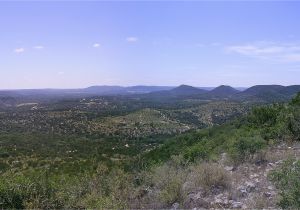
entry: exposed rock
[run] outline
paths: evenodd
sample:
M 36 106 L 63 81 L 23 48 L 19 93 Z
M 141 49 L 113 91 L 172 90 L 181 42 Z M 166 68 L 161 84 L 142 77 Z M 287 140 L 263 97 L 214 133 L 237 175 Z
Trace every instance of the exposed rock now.
M 272 193 L 270 192 L 264 192 L 264 196 L 268 198 L 272 196 Z
M 239 202 L 233 202 L 232 204 L 232 208 L 242 208 L 243 207 L 243 203 Z
M 213 201 L 214 206 L 216 206 L 224 208 L 229 208 L 230 206 L 230 204 L 227 198 L 227 197 L 222 194 L 221 195 L 221 196 L 215 198 L 214 203 Z
M 250 193 L 254 191 L 256 187 L 254 183 L 249 181 L 248 181 L 244 184 L 246 184 L 246 190 L 249 194 Z
M 201 188 L 199 189 L 198 189 L 196 193 L 194 193 L 195 198 L 198 198 L 196 199 L 204 197 L 205 191 Z
M 185 191 L 190 193 L 181 207 L 189 209 L 195 208 L 200 209 L 220 208 L 231 209 L 248 209 L 263 208 L 276 209 L 278 201 L 278 190 L 268 178 L 268 173 L 281 165 L 286 154 L 287 149 L 284 148 L 280 149 L 273 148 L 269 152 L 271 155 L 271 162 L 267 162 L 263 164 L 256 164 L 253 162 L 242 163 L 237 167 L 228 166 L 228 161 L 226 161 L 226 155 L 224 152 L 221 156 L 220 164 L 221 164 L 231 177 L 230 182 L 230 188 L 224 188 L 216 186 L 212 186 L 209 192 L 202 189 L 194 190 L 194 182 L 188 183 L 182 187 L 188 191 Z M 300 157 L 300 151 L 296 150 L 294 155 Z
M 233 171 L 234 169 L 234 167 L 232 166 L 225 166 L 224 169 L 228 171 Z
M 177 209 L 178 209 L 180 205 L 178 205 L 180 204 L 176 202 L 177 203 L 175 203 L 172 205 L 172 209 L 176 210 Z
M 224 191 L 223 187 L 219 186 L 213 186 L 211 189 L 211 193 L 214 195 L 218 195 Z
M 245 187 L 244 186 L 240 186 L 238 189 L 239 195 L 239 197 L 247 197 L 248 195 L 248 193 Z
M 268 161 L 267 160 L 263 160 L 262 159 L 255 161 L 255 165 L 259 166 L 264 164 Z
M 205 191 L 201 188 L 197 189 L 199 190 L 193 192 L 189 194 L 183 204 L 184 208 L 192 208 L 197 207 L 204 208 L 208 208 L 210 207 L 210 203 L 205 199 L 203 198 L 207 197 L 205 195 Z
M 202 198 L 190 196 L 184 201 L 184 208 L 196 208 L 194 207 L 200 208 L 204 208 L 206 209 L 210 207 L 210 203 Z
M 224 165 L 227 159 L 227 154 L 226 153 L 222 153 L 221 156 L 220 160 L 220 164 Z
M 215 203 L 223 203 L 223 200 L 219 198 L 215 198 L 214 204 Z
M 255 178 L 259 177 L 259 175 L 255 173 L 256 174 L 250 174 L 250 178 Z
M 269 164 L 268 162 L 268 166 L 273 167 L 275 166 L 275 164 L 270 162 Z
M 229 196 L 230 201 L 235 202 L 233 201 L 238 201 L 238 199 L 240 195 L 240 193 L 236 191 L 233 191 L 230 196 L 230 198 Z

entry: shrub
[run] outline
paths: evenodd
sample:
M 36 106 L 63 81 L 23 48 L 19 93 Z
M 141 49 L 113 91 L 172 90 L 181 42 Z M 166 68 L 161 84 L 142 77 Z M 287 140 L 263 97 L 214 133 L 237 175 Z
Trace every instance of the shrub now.
M 78 188 L 82 189 L 86 186 L 87 188 L 85 192 L 78 196 L 77 206 L 82 206 L 93 209 L 125 209 L 129 207 L 128 203 L 134 191 L 133 184 L 133 177 L 129 174 L 118 168 L 109 171 L 105 164 L 99 164 L 97 168 L 96 172 L 93 176 L 88 178 L 84 184 L 85 185 Z
M 286 209 L 286 208 L 295 209 L 299 209 L 300 207 L 300 161 L 296 161 L 292 159 L 288 159 L 290 160 L 285 161 L 282 167 L 279 169 L 275 171 L 270 174 L 270 178 L 275 184 L 280 191 L 280 200 L 278 204 L 281 208 Z
M 182 157 L 178 156 L 173 156 L 172 160 L 162 165 L 156 167 L 151 170 L 151 174 L 149 175 L 150 181 L 147 185 L 152 189 L 151 191 L 153 196 L 149 199 L 151 203 L 155 203 L 157 208 L 170 207 L 173 203 L 177 202 L 183 205 L 186 200 L 188 194 L 193 191 L 197 189 L 202 188 L 207 193 L 211 190 L 217 188 L 223 190 L 230 188 L 231 184 L 230 176 L 227 171 L 217 164 L 209 162 L 205 163 L 199 162 L 191 164 L 193 165 L 188 164 Z
M 300 92 L 292 99 L 291 104 L 294 105 L 300 105 Z
M 209 155 L 209 150 L 204 143 L 205 142 L 200 141 L 200 142 L 186 149 L 185 154 L 184 152 L 184 157 L 189 160 L 192 161 L 194 161 L 196 159 L 207 159 Z
M 215 163 L 205 162 L 207 163 L 202 163 L 191 166 L 190 171 L 191 171 L 188 180 L 188 182 L 193 183 L 192 187 L 197 188 L 201 187 L 202 188 L 207 192 L 213 188 L 219 188 L 226 189 L 230 188 L 230 182 L 231 184 L 229 173 L 222 167 Z M 188 191 L 192 190 L 194 189 L 188 189 L 190 190 Z
M 253 108 L 253 109 L 248 119 L 251 124 L 257 127 L 266 126 L 271 126 L 275 125 L 277 120 L 278 114 L 282 108 L 282 107 L 283 106 L 274 104 L 274 105 L 258 107 Z
M 254 154 L 261 150 L 266 146 L 266 142 L 265 141 L 261 136 L 257 135 L 256 136 L 248 137 L 237 137 L 237 138 L 233 143 L 229 149 L 229 153 L 232 159 L 235 163 L 244 162 L 247 160 L 252 160 Z
M 299 108 L 295 108 L 292 113 L 293 114 L 290 114 L 288 118 L 287 127 L 288 131 L 292 134 L 293 138 L 300 140 L 300 110 Z
M 156 167 L 152 169 L 150 177 L 151 181 L 151 185 L 153 185 L 154 189 L 157 193 L 157 197 L 153 198 L 155 203 L 157 201 L 161 202 L 163 206 L 169 206 L 169 205 L 174 203 L 175 202 L 180 202 L 183 198 L 182 186 L 186 180 L 187 172 L 186 168 L 182 165 L 182 161 L 178 161 L 178 157 L 173 157 L 172 160 L 160 166 Z
M 0 177 L 0 208 L 9 209 L 13 208 L 18 209 L 50 209 L 73 208 L 81 208 L 118 209 L 123 209 L 128 208 L 128 204 L 130 197 L 133 193 L 133 178 L 122 170 L 120 169 L 114 169 L 110 171 L 103 165 L 99 165 L 95 174 L 79 174 L 75 176 L 47 174 L 47 171 L 33 171 L 27 174 L 5 174 Z
M 63 208 L 62 200 L 55 196 L 55 189 L 51 182 L 48 181 L 47 175 L 40 173 L 42 174 L 34 174 L 30 176 L 25 176 L 21 174 L 10 174 L 2 176 L 0 182 L 0 208 L 14 208 L 18 209 L 31 208 Z
M 125 204 L 125 207 L 122 203 L 121 204 L 117 198 L 111 195 L 109 196 L 100 196 L 97 194 L 93 194 L 93 193 L 91 194 L 87 194 L 87 196 L 82 199 L 81 204 L 87 208 L 90 209 L 126 209 L 127 206 Z

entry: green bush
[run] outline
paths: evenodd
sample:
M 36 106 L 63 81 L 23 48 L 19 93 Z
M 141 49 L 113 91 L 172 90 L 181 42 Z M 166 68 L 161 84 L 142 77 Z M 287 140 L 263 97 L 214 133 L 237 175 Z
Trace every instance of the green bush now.
M 292 99 L 291 104 L 294 105 L 300 105 L 300 92 Z
M 34 174 L 31 176 L 25 176 L 21 174 L 9 174 L 5 176 L 1 176 L 0 183 L 0 208 L 14 208 L 18 209 L 31 208 L 63 208 L 62 201 L 55 196 L 55 189 L 52 184 L 47 178 L 47 176 L 43 176 L 43 174 Z
M 199 142 L 199 143 L 192 146 L 185 150 L 184 157 L 189 160 L 192 161 L 194 161 L 196 159 L 207 159 L 209 155 L 209 150 L 205 145 L 203 142 Z
M 128 208 L 128 201 L 134 193 L 133 184 L 133 177 L 127 173 L 120 169 L 114 169 L 109 172 L 105 166 L 99 165 L 95 174 L 79 174 L 76 176 L 61 175 L 57 176 L 52 174 L 47 174 L 47 171 L 31 171 L 26 174 L 5 174 L 0 177 L 0 208 L 7 209 L 51 209 L 74 208 L 83 208 L 81 207 L 96 209 L 123 209 Z
M 152 198 L 152 202 L 157 202 L 161 203 L 164 207 L 168 206 L 174 203 L 174 202 L 178 202 L 182 201 L 183 197 L 182 186 L 186 180 L 188 170 L 184 167 L 184 160 L 179 156 L 173 156 L 170 161 L 160 166 L 155 167 L 151 170 L 150 177 L 150 181 L 149 185 L 153 187 L 157 193 L 157 197 Z
M 283 106 L 275 104 L 273 105 L 257 107 L 253 108 L 253 109 L 249 117 L 248 118 L 250 123 L 256 127 L 267 126 L 273 126 L 275 125 L 277 121 L 278 115 L 283 107 Z
M 229 149 L 229 153 L 231 157 L 235 163 L 241 162 L 245 162 L 246 160 L 250 160 L 252 159 L 254 154 L 261 150 L 266 146 L 266 142 L 261 136 L 257 135 L 256 136 L 248 137 L 237 137 L 233 142 Z
M 300 140 L 300 108 L 295 108 L 294 110 L 293 108 L 293 113 L 289 115 L 287 125 L 288 130 L 292 135 L 294 139 Z
M 292 159 L 290 159 L 286 161 L 285 162 L 281 168 L 273 172 L 269 175 L 271 180 L 275 183 L 276 187 L 279 188 L 280 192 L 280 200 L 278 204 L 281 208 L 285 209 L 289 208 L 290 209 L 299 209 L 300 207 L 300 161 L 296 161 Z

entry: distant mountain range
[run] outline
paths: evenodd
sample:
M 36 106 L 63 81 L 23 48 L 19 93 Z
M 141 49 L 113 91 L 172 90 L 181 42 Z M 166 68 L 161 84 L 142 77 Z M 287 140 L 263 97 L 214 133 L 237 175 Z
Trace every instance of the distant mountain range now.
M 221 99 L 241 100 L 254 101 L 261 101 L 272 102 L 289 100 L 294 95 L 300 91 L 300 85 L 287 86 L 273 85 L 259 85 L 248 88 L 244 90 L 238 89 L 228 86 L 222 85 L 217 87 L 210 90 L 198 88 L 190 86 L 184 85 L 180 85 L 180 86 L 169 90 L 152 92 L 144 95 L 147 97 L 159 99 L 164 98 L 194 98 L 206 100 Z
M 10 101 L 14 99 L 10 97 L 25 97 L 29 98 L 40 97 L 71 97 L 94 96 L 117 95 L 139 95 L 140 97 L 152 99 L 184 98 L 210 99 L 221 99 L 244 100 L 267 101 L 283 101 L 289 99 L 298 92 L 300 92 L 300 85 L 285 86 L 277 85 L 258 85 L 248 88 L 235 88 L 224 85 L 215 88 L 207 87 L 196 87 L 185 85 L 181 85 L 177 87 L 167 86 L 131 86 L 127 87 L 117 86 L 93 86 L 81 89 L 37 89 L 15 90 L 6 90 L 0 91 L 0 100 L 2 97 L 2 101 Z
M 166 86 L 131 86 L 127 87 L 117 86 L 92 86 L 90 87 L 78 89 L 28 89 L 6 90 L 0 90 L 0 96 L 9 96 L 13 94 L 14 95 L 20 96 L 39 95 L 62 95 L 60 96 L 67 95 L 81 94 L 94 95 L 113 95 L 136 94 L 140 94 L 153 92 L 157 91 L 170 90 L 176 87 Z
M 85 93 L 103 94 L 107 95 L 116 94 L 140 94 L 153 92 L 158 91 L 170 90 L 174 88 L 175 87 L 167 86 L 131 86 L 127 87 L 117 86 L 92 86 L 81 90 Z

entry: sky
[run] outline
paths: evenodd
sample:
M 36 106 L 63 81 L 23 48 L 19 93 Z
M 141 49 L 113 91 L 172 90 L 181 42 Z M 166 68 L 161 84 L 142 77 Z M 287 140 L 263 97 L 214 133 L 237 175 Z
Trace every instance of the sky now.
M 175 85 L 186 84 L 196 86 L 217 86 L 223 84 L 238 87 L 246 87 L 258 84 L 276 84 L 287 85 L 300 84 L 300 1 L 202 1 L 56 1 L 0 1 L 0 89 L 47 88 L 80 88 L 95 85 L 120 85 L 124 86 L 139 85 Z

